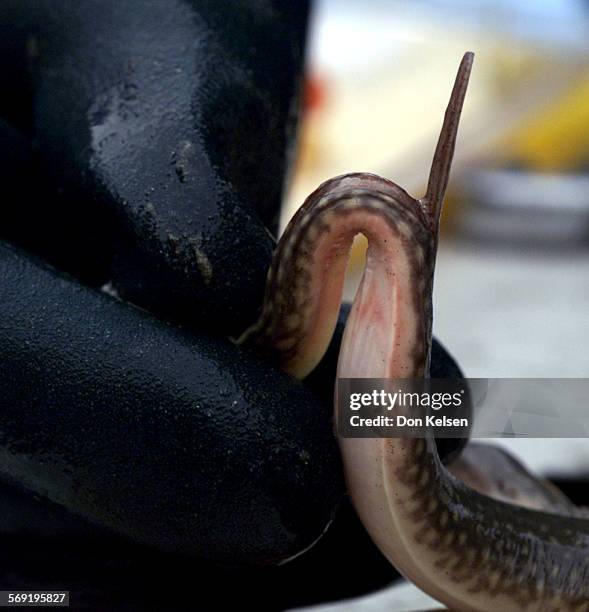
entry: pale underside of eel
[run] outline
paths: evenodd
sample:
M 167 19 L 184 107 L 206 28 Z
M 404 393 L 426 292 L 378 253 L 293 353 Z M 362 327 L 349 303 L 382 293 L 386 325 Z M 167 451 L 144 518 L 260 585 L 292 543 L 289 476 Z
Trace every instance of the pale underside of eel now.
M 338 362 L 338 378 L 420 378 L 428 374 L 432 332 L 432 291 L 440 214 L 456 140 L 457 128 L 474 55 L 467 52 L 461 62 L 433 161 L 425 198 L 417 200 L 391 181 L 366 173 L 349 174 L 329 180 L 312 193 L 293 218 L 277 246 L 267 284 L 261 319 L 239 339 L 263 350 L 295 377 L 304 378 L 317 364 L 331 340 L 340 306 L 346 267 L 353 237 L 360 232 L 368 239 L 367 261 L 345 330 Z M 497 481 L 509 479 L 510 468 L 498 461 L 501 477 L 487 476 L 464 458 L 453 469 L 471 485 L 458 478 L 440 462 L 432 434 L 422 439 L 339 439 L 348 489 L 360 519 L 379 548 L 399 571 L 430 595 L 455 610 L 520 610 L 589 612 L 589 522 L 540 481 L 530 484 L 538 495 L 523 507 L 503 500 L 518 497 L 498 490 Z

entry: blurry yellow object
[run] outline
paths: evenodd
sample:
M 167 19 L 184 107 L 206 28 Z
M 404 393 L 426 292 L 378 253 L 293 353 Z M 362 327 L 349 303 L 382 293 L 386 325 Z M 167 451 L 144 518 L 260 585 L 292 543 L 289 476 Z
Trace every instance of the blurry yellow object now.
M 568 170 L 577 168 L 589 159 L 589 73 L 584 73 L 579 77 L 574 86 L 547 106 L 534 113 L 502 139 L 499 148 L 499 156 L 500 160 L 537 170 L 546 171 Z
M 434 150 L 457 60 L 467 50 L 475 51 L 476 61 L 462 118 L 450 183 L 442 218 L 442 231 L 448 230 L 468 205 L 460 187 L 473 167 L 482 168 L 499 165 L 524 166 L 531 170 L 560 170 L 578 166 L 589 158 L 589 62 L 574 53 L 560 53 L 509 35 L 502 26 L 501 14 L 481 29 L 460 26 L 458 21 L 446 24 L 404 11 L 405 2 L 384 3 L 359 3 L 357 8 L 339 9 L 339 3 L 317 3 L 328 10 L 312 29 L 308 71 L 309 79 L 304 118 L 300 131 L 297 161 L 285 198 L 281 223 L 282 229 L 308 195 L 324 181 L 342 173 L 366 171 L 389 177 L 417 198 L 424 193 L 430 161 Z M 360 235 L 353 244 L 345 296 L 350 298 L 363 266 L 367 241 Z

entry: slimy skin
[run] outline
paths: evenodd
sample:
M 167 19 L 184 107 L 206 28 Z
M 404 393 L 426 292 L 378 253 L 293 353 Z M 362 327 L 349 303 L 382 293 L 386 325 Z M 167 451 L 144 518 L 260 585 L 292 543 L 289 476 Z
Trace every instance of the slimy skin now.
M 491 497 L 524 507 L 541 510 L 566 516 L 589 517 L 589 508 L 577 506 L 557 487 L 549 481 L 531 474 L 528 469 L 507 451 L 497 446 L 470 442 L 448 468 L 453 475 L 479 492 Z
M 294 217 L 278 245 L 268 277 L 263 311 L 259 321 L 243 335 L 239 342 L 253 342 L 296 377 L 303 378 L 314 369 L 324 354 L 336 324 L 349 252 L 354 236 L 362 231 L 369 239 L 366 269 L 358 293 L 364 299 L 355 301 L 346 326 L 343 345 L 356 324 L 358 305 L 362 304 L 362 322 L 368 325 L 368 318 L 376 326 L 358 336 L 354 342 L 355 350 L 360 350 L 360 343 L 383 342 L 382 353 L 390 353 L 388 346 L 393 323 L 390 308 L 380 308 L 390 300 L 386 294 L 388 275 L 403 283 L 417 275 L 422 279 L 411 299 L 416 310 L 424 295 L 428 272 L 423 268 L 427 255 L 415 238 L 414 227 L 420 231 L 422 244 L 426 241 L 429 232 L 420 221 L 422 214 L 409 195 L 393 183 L 374 175 L 357 173 L 335 178 L 325 183 L 310 196 Z M 423 329 L 420 338 L 419 354 L 413 355 L 414 361 L 419 361 L 419 375 L 423 375 L 430 355 L 426 350 L 427 336 L 432 331 Z M 414 345 L 417 320 L 404 320 L 403 329 L 397 329 L 399 342 Z M 412 346 L 399 348 L 392 357 L 396 361 L 405 363 Z M 386 262 L 388 268 L 383 276 L 380 267 Z M 407 333 L 405 327 L 411 325 L 411 333 Z M 366 351 L 373 351 L 374 347 L 365 346 Z M 411 376 L 413 372 L 406 370 L 405 376 Z M 369 331 L 376 332 L 374 339 Z
M 431 346 L 433 281 L 440 211 L 453 154 L 458 122 L 473 58 L 468 52 L 462 60 L 432 165 L 426 196 L 418 201 L 390 181 L 368 174 L 350 174 L 327 181 L 309 197 L 290 223 L 277 248 L 267 282 L 265 302 L 260 320 L 241 338 L 273 357 L 292 375 L 302 379 L 315 367 L 329 342 L 340 305 L 344 275 L 351 243 L 357 232 L 365 235 L 369 243 L 366 266 L 346 327 L 338 361 L 338 377 L 411 378 L 427 376 Z M 348 489 L 361 520 L 379 548 L 406 577 L 435 598 L 455 610 L 566 611 L 589 612 L 589 520 L 578 517 L 559 515 L 510 504 L 478 492 L 453 476 L 439 459 L 431 432 L 423 439 L 339 439 Z

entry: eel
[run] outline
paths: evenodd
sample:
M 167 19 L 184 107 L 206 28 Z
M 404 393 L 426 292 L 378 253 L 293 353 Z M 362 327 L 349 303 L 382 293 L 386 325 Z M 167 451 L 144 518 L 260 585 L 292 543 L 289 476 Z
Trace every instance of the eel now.
M 479 444 L 471 442 L 463 450 L 460 455 L 449 467 L 453 475 L 481 493 L 517 505 L 567 516 L 589 517 L 589 509 L 575 504 L 557 487 L 549 481 L 531 474 L 527 467 L 506 450 L 491 444 Z
M 467 52 L 461 62 L 434 156 L 425 197 L 416 199 L 390 180 L 366 173 L 349 174 L 329 180 L 311 194 L 293 218 L 279 242 L 267 280 L 264 304 L 259 320 L 239 338 L 282 365 L 284 370 L 301 379 L 314 369 L 330 340 L 341 301 L 342 287 L 351 242 L 358 232 L 368 239 L 367 262 L 344 333 L 339 356 L 337 377 L 344 378 L 418 378 L 427 376 L 432 338 L 432 289 L 441 210 L 455 145 L 458 125 L 474 55 Z M 339 439 L 348 490 L 358 514 L 375 543 L 398 570 L 427 593 L 454 610 L 564 611 L 585 612 L 589 609 L 589 520 L 526 508 L 487 496 L 454 477 L 440 460 L 431 431 L 422 439 Z
M 264 1 L 257 3 L 194 1 L 151 2 L 7 0 L 0 5 L 0 59 L 7 88 L 0 102 L 3 193 L 1 235 L 88 285 L 98 286 L 111 281 L 115 291 L 160 316 L 215 332 L 216 338 L 192 336 L 190 344 L 196 365 L 203 363 L 216 375 L 195 377 L 190 393 L 209 398 L 198 409 L 218 414 L 217 421 L 230 418 L 215 394 L 233 370 L 227 361 L 243 362 L 241 389 L 263 386 L 276 375 L 247 365 L 252 357 L 227 347 L 225 336 L 251 319 L 259 306 L 272 250 L 281 187 L 296 124 L 308 3 Z M 116 312 L 129 313 L 125 306 L 112 306 L 101 333 L 99 316 L 89 321 L 92 329 L 83 329 L 81 311 L 99 298 L 70 282 L 67 294 L 60 274 L 41 264 L 42 274 L 21 251 L 2 245 L 6 268 L 2 293 L 2 379 L 8 386 L 26 345 L 36 369 L 18 391 L 6 392 L 0 406 L 5 422 L 5 450 L 11 444 L 12 410 L 19 407 L 21 420 L 45 410 L 42 421 L 48 433 L 61 422 L 58 409 L 52 426 L 50 407 L 69 405 L 73 437 L 87 418 L 90 436 L 98 434 L 101 418 L 116 420 L 112 414 L 96 415 L 94 402 L 89 402 L 90 413 L 83 417 L 86 373 L 75 387 L 66 353 L 66 338 L 75 352 L 86 343 L 80 356 L 96 390 L 115 384 L 113 371 L 120 370 L 123 383 L 132 375 L 141 379 L 142 360 L 129 372 L 130 355 L 123 348 L 104 363 L 97 348 L 102 334 L 117 328 L 122 339 L 134 335 L 130 313 L 115 322 Z M 259 520 L 224 533 L 216 521 L 234 508 L 228 482 L 213 496 L 210 512 L 218 513 L 182 545 L 177 532 L 187 519 L 162 506 L 163 517 L 169 511 L 170 533 L 148 535 L 147 522 L 157 523 L 155 510 L 139 520 L 131 516 L 140 503 L 132 502 L 124 521 L 109 516 L 127 497 L 113 494 L 91 507 L 83 507 L 58 481 L 16 466 L 8 450 L 0 467 L 3 477 L 35 493 L 34 511 L 45 497 L 104 526 L 165 549 L 184 550 L 225 562 L 254 563 L 291 558 L 280 516 L 299 493 L 284 490 L 274 503 L 276 521 L 259 512 Z M 293 527 L 298 552 L 329 524 L 337 499 L 339 461 L 335 444 L 321 433 L 316 437 L 313 455 L 335 471 L 319 470 L 309 479 L 308 497 L 300 501 L 302 528 Z M 316 397 L 326 385 L 320 380 L 310 393 L 295 386 L 292 398 L 287 392 L 265 395 L 265 410 L 283 414 L 285 405 L 299 397 L 321 414 Z M 28 447 L 29 470 L 37 473 L 42 456 L 56 457 L 56 443 L 47 435 Z M 216 471 L 221 474 L 240 451 L 228 429 Z M 251 509 L 275 484 L 272 475 L 264 486 L 261 474 L 251 482 Z M 157 407 L 158 393 L 177 386 L 175 369 L 168 365 L 161 377 L 170 376 L 143 410 Z M 53 318 L 65 335 L 54 351 L 46 351 Z M 37 530 L 64 532 L 64 522 L 47 519 Z M 100 461 L 108 474 L 111 469 L 104 448 L 95 469 L 98 483 Z M 249 413 L 260 413 L 257 396 L 243 403 Z M 86 457 L 70 472 L 84 481 Z M 328 501 L 312 492 L 322 477 Z M 210 543 L 192 546 L 208 525 Z M 25 318 L 38 322 L 28 336 L 16 333 L 27 326 Z M 204 501 L 205 474 L 193 493 Z M 18 521 L 5 521 L 4 530 L 23 531 Z M 259 531 L 261 551 L 247 551 Z M 310 517 L 313 495 L 317 498 L 316 521 Z M 17 320 L 9 299 L 24 309 Z M 115 395 L 112 410 L 123 405 L 123 395 Z M 47 458 L 44 469 L 58 471 L 58 465 Z M 299 439 L 303 448 L 316 426 Z M 159 480 L 166 482 L 164 453 Z M 207 260 L 215 274 L 207 284 Z M 48 384 L 55 395 L 45 396 L 42 385 Z M 286 454 L 292 444 L 291 435 L 285 437 Z M 327 362 L 331 380 L 336 362 Z M 235 549 L 223 542 L 235 536 Z M 441 368 L 448 354 L 440 351 Z M 29 291 L 38 282 L 38 296 Z M 112 446 L 113 462 L 120 449 Z M 243 435 L 253 431 L 246 422 Z M 45 308 L 43 301 L 60 307 Z M 197 505 L 200 515 L 211 516 Z

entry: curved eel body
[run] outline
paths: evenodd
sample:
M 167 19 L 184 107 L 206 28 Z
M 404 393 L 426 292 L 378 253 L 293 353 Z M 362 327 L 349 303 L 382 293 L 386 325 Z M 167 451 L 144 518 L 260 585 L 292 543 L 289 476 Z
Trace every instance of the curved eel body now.
M 338 377 L 411 378 L 427 376 L 431 345 L 433 277 L 436 253 L 439 216 L 453 154 L 458 123 L 473 58 L 467 53 L 461 63 L 434 158 L 426 196 L 418 201 L 390 181 L 368 174 L 352 174 L 329 180 L 313 193 L 294 217 L 280 241 L 268 276 L 265 304 L 260 320 L 242 337 L 281 362 L 282 367 L 298 378 L 305 377 L 320 359 L 331 336 L 341 300 L 342 287 L 349 250 L 354 236 L 360 232 L 368 238 L 367 262 L 342 341 L 338 365 Z M 589 521 L 521 507 L 481 494 L 456 478 L 440 462 L 431 433 L 423 439 L 339 439 L 348 488 L 357 511 L 372 538 L 398 570 L 432 596 L 455 610 L 572 611 L 589 611 Z
M 575 505 L 562 491 L 548 480 L 534 475 L 517 459 L 507 451 L 497 446 L 471 442 L 449 466 L 451 473 L 477 491 L 491 497 L 521 506 L 566 516 L 589 517 L 589 508 Z

